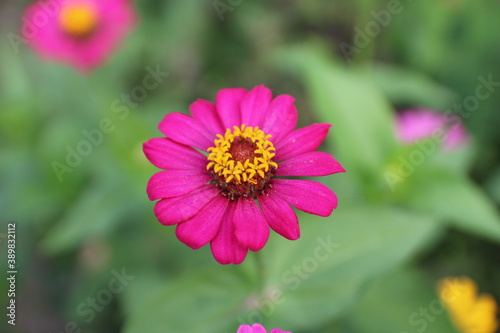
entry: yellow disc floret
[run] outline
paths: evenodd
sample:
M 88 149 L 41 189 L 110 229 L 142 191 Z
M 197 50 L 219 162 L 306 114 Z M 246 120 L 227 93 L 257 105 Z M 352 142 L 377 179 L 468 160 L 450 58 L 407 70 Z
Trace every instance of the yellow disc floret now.
M 78 2 L 65 5 L 61 10 L 59 17 L 59 22 L 63 31 L 72 36 L 80 38 L 88 36 L 94 31 L 97 26 L 98 20 L 97 9 L 92 5 L 85 2 Z
M 234 126 L 233 130 L 227 129 L 224 135 L 217 134 L 218 139 L 214 141 L 215 146 L 208 149 L 210 153 L 208 159 L 207 170 L 212 169 L 219 180 L 237 185 L 258 185 L 260 181 L 266 180 L 267 176 L 271 170 L 275 170 L 278 166 L 272 159 L 275 155 L 275 149 L 270 139 L 271 135 L 266 135 L 262 130 L 257 127 L 248 127 L 244 124 L 239 127 Z

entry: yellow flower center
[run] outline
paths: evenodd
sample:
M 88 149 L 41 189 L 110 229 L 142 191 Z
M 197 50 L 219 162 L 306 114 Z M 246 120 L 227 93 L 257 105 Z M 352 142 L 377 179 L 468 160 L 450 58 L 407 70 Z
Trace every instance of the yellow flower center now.
M 62 30 L 71 36 L 81 38 L 89 36 L 96 29 L 98 22 L 98 17 L 96 8 L 91 4 L 83 2 L 79 2 L 77 3 L 67 4 L 62 9 L 59 16 L 59 22 Z
M 235 126 L 233 130 L 227 129 L 224 135 L 217 134 L 218 139 L 213 142 L 215 146 L 208 149 L 209 153 L 208 160 L 207 169 L 212 171 L 216 185 L 223 190 L 223 195 L 229 196 L 233 199 L 239 196 L 254 196 L 260 192 L 264 191 L 278 166 L 272 159 L 275 155 L 275 149 L 272 142 L 269 139 L 272 135 L 266 135 L 262 130 L 257 127 L 248 127 L 244 124 L 239 127 Z

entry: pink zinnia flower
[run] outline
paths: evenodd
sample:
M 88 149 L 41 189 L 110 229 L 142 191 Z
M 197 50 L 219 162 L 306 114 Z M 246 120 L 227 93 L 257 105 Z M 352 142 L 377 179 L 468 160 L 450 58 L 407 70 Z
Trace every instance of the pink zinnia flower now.
M 35 2 L 26 9 L 24 16 L 23 36 L 31 47 L 43 57 L 69 63 L 75 66 L 78 70 L 89 71 L 104 61 L 115 48 L 119 42 L 135 23 L 135 18 L 133 10 L 128 0 L 49 0 Z
M 247 325 L 243 325 L 239 327 L 237 333 L 267 333 L 266 329 L 261 325 L 259 324 L 254 324 L 251 326 Z M 268 333 L 293 333 L 289 331 L 285 331 L 276 328 L 277 329 L 273 329 Z
M 281 94 L 273 99 L 271 91 L 262 85 L 249 91 L 239 88 L 219 90 L 215 104 L 199 99 L 190 106 L 191 117 L 181 113 L 170 113 L 159 123 L 159 130 L 168 137 L 150 139 L 144 145 L 144 153 L 155 166 L 164 170 L 153 175 L 146 187 L 150 200 L 162 199 L 156 203 L 154 211 L 159 221 L 165 225 L 177 225 L 176 234 L 179 239 L 195 250 L 209 243 L 215 259 L 222 264 L 240 264 L 246 256 L 248 250 L 260 251 L 267 242 L 270 232 L 269 227 L 287 239 L 294 240 L 299 238 L 300 234 L 297 216 L 290 205 L 309 213 L 328 217 L 337 205 L 337 198 L 329 188 L 315 181 L 283 178 L 293 176 L 323 176 L 346 171 L 329 153 L 315 151 L 326 137 L 331 124 L 315 124 L 294 131 L 298 116 L 293 97 Z
M 443 131 L 443 147 L 447 150 L 452 150 L 464 144 L 467 140 L 467 133 L 463 126 L 458 122 L 451 124 L 447 124 L 446 120 L 444 115 L 428 110 L 407 110 L 396 115 L 396 124 L 397 136 L 400 141 L 404 143 L 413 143 L 431 137 L 440 131 Z

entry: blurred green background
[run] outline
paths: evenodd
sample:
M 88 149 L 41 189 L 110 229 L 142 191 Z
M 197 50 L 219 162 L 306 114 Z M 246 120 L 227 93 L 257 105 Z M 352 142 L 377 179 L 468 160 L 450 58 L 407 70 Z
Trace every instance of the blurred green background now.
M 468 275 L 477 281 L 481 290 L 500 300 L 500 131 L 500 94 L 497 87 L 462 119 L 472 137 L 471 144 L 450 153 L 437 149 L 396 186 L 390 186 L 385 175 L 400 168 L 400 161 L 420 147 L 399 145 L 395 140 L 393 120 L 397 110 L 420 107 L 446 112 L 475 94 L 481 77 L 500 83 L 500 2 L 491 0 L 351 1 L 294 0 L 190 1 L 143 0 L 135 2 L 140 22 L 106 63 L 89 75 L 81 75 L 67 65 L 42 61 L 24 44 L 16 52 L 6 35 L 19 32 L 22 12 L 28 1 L 0 1 L 0 193 L 2 270 L 5 263 L 7 222 L 17 222 L 17 326 L 2 324 L 10 332 L 169 332 L 196 333 L 235 332 L 239 324 L 260 322 L 269 329 L 277 327 L 297 333 L 327 332 L 455 332 L 442 308 L 436 307 L 436 282 L 443 276 Z M 263 83 L 277 94 L 286 93 L 296 97 L 301 127 L 316 121 L 334 124 L 323 150 L 333 153 L 348 172 L 320 179 L 339 195 L 339 207 L 328 219 L 300 213 L 302 238 L 292 243 L 274 234 L 261 252 L 262 270 L 252 252 L 240 266 L 220 266 L 212 257 L 208 246 L 194 252 L 175 238 L 174 228 L 158 224 L 144 189 L 150 176 L 157 171 L 144 157 L 140 146 L 149 138 L 161 136 L 156 127 L 165 114 L 174 111 L 187 112 L 189 104 L 197 98 L 213 100 L 217 90 L 228 87 L 250 88 Z M 58 178 L 53 162 L 65 164 L 69 150 L 78 148 L 106 117 L 112 122 L 112 129 L 90 146 L 90 152 Z M 148 67 L 170 74 L 141 101 L 127 105 L 123 100 L 148 75 Z M 7 300 L 7 285 L 3 277 L 0 286 L 2 308 Z M 125 272 L 127 276 L 119 289 L 109 283 Z

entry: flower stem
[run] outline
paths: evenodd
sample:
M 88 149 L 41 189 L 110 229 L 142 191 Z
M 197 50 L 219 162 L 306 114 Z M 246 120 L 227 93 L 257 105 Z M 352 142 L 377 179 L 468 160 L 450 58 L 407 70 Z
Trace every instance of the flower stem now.
M 256 265 L 257 274 L 257 285 L 259 294 L 260 294 L 264 291 L 265 281 L 265 267 L 261 253 L 260 252 L 255 252 L 254 256 Z

